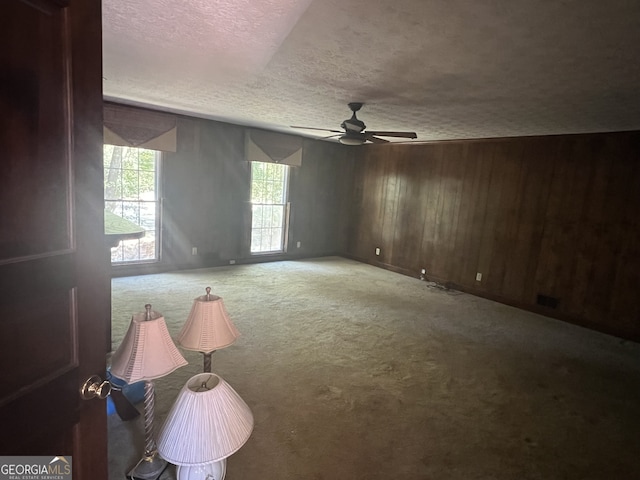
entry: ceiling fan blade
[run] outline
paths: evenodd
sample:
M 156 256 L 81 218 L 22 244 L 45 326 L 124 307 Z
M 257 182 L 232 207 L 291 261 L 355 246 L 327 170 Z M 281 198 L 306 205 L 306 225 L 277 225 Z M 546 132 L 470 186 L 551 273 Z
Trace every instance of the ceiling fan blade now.
M 369 135 L 384 136 L 392 137 L 407 138 L 416 139 L 418 135 L 414 132 L 408 132 L 386 131 L 367 131 L 366 133 L 371 134 Z
M 365 132 L 365 138 L 373 143 L 379 144 L 386 143 L 390 143 L 389 140 L 379 138 L 375 136 L 370 132 Z
M 311 127 L 299 126 L 290 126 L 290 128 L 304 129 L 307 130 L 315 130 L 332 132 L 337 133 L 345 133 L 341 130 L 330 129 L 322 128 Z

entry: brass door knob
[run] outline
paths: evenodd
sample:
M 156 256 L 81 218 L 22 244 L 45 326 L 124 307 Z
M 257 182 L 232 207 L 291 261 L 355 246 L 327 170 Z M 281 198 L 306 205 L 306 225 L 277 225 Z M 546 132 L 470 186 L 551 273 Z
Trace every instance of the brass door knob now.
M 94 375 L 87 379 L 83 384 L 80 389 L 80 395 L 83 400 L 89 400 L 94 398 L 105 399 L 109 394 L 111 389 L 111 385 L 109 381 L 103 381 L 98 375 Z

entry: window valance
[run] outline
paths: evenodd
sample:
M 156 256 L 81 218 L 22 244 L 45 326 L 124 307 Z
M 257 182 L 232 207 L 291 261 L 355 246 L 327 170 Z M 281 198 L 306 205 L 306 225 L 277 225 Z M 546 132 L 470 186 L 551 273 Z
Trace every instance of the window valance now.
M 301 166 L 302 162 L 303 142 L 303 138 L 296 136 L 255 129 L 247 129 L 245 136 L 245 150 L 246 160 L 251 161 L 255 161 L 286 164 L 292 166 Z
M 167 113 L 159 112 L 111 103 L 104 103 L 104 143 L 114 145 L 135 147 L 172 152 L 176 152 L 177 142 L 177 121 L 174 115 Z

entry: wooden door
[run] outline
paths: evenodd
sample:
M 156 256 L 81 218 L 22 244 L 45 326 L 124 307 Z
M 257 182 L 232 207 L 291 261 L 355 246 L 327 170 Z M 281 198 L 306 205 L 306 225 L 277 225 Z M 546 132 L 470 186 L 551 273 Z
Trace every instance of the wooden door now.
M 110 319 L 110 294 L 108 249 L 104 247 L 103 221 L 101 26 L 101 0 L 4 0 L 0 6 L 0 421 L 0 455 L 73 455 L 73 479 L 107 479 L 106 409 L 104 400 L 80 401 L 79 387 L 86 378 L 96 374 L 104 378 Z

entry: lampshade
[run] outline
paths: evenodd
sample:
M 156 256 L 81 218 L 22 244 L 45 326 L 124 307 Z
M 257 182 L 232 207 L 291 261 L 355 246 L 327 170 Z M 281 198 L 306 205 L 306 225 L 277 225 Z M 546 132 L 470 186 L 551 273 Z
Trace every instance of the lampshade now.
M 111 358 L 111 374 L 116 377 L 125 381 L 130 384 L 141 380 L 151 380 L 162 377 L 187 364 L 187 362 L 176 347 L 169 333 L 163 316 L 158 312 L 150 311 L 150 319 L 146 321 L 147 313 L 141 313 L 133 315 L 129 328 L 121 344 Z
M 226 347 L 234 343 L 240 334 L 232 322 L 227 312 L 221 297 L 208 294 L 195 298 L 189 316 L 177 338 L 178 343 L 186 349 L 207 353 Z M 211 288 L 207 287 L 207 293 Z
M 248 439 L 253 429 L 254 423 L 252 412 L 236 391 L 220 377 L 212 373 L 204 373 L 192 376 L 181 390 L 163 426 L 158 438 L 158 451 L 163 458 L 178 466 L 193 466 L 209 464 L 226 458 L 238 450 Z

